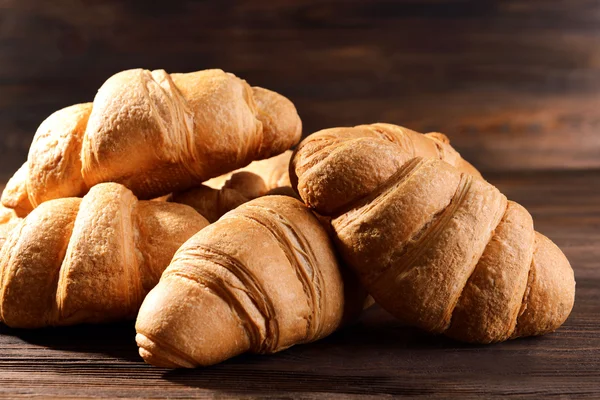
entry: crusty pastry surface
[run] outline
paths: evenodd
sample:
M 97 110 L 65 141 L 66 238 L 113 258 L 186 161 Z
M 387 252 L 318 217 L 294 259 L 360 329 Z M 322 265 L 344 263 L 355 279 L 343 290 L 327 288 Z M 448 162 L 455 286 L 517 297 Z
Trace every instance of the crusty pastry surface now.
M 440 133 L 431 133 L 424 135 L 400 126 L 382 123 L 345 128 L 330 128 L 312 134 L 302 141 L 296 150 L 290 164 L 290 180 L 292 185 L 305 200 L 322 214 L 332 214 L 350 203 L 355 199 L 366 195 L 376 189 L 400 168 L 406 161 L 417 156 L 442 160 L 471 175 L 480 177 L 479 172 L 459 155 L 450 145 L 447 137 Z
M 327 234 L 313 214 L 298 200 L 285 196 L 265 196 L 243 204 L 191 238 L 179 249 L 157 285 L 145 299 L 136 322 L 137 340 L 141 356 L 150 364 L 167 367 L 190 367 L 211 365 L 245 352 L 273 353 L 297 344 L 310 342 L 326 336 L 340 326 L 348 315 L 354 315 L 360 311 L 364 297 L 357 286 L 343 276 Z
M 249 86 L 245 81 L 221 70 L 208 70 L 182 74 L 169 74 L 162 70 L 153 71 L 134 69 L 120 72 L 108 79 L 99 90 L 93 103 L 79 104 L 55 112 L 40 125 L 30 149 L 27 163 L 11 180 L 2 197 L 2 204 L 16 210 L 21 217 L 43 202 L 54 198 L 83 196 L 93 185 L 103 182 L 118 182 L 131 189 L 138 198 L 149 199 L 196 186 L 209 179 L 244 166 L 255 160 L 272 157 L 285 151 L 298 142 L 301 134 L 301 122 L 293 104 L 283 96 L 263 88 Z
M 531 215 L 521 206 L 508 200 L 492 185 L 486 182 L 444 142 L 446 147 L 431 152 L 423 147 L 424 139 L 405 139 L 419 134 L 388 138 L 393 129 L 387 126 L 383 129 L 370 127 L 342 128 L 323 131 L 308 137 L 299 147 L 292 161 L 292 180 L 305 203 L 318 212 L 331 217 L 334 240 L 343 259 L 357 272 L 368 291 L 382 307 L 405 322 L 434 333 L 442 333 L 462 341 L 481 343 L 497 342 L 520 336 L 538 335 L 553 331 L 563 324 L 570 313 L 574 302 L 575 284 L 573 271 L 567 259 L 554 243 L 534 230 Z
M 0 320 L 11 327 L 32 328 L 47 326 L 105 322 L 134 317 L 146 293 L 155 285 L 177 249 L 183 242 L 208 224 L 205 218 L 188 206 L 172 203 L 149 201 L 138 201 L 131 191 L 118 183 L 105 183 L 94 186 L 83 198 L 65 198 L 44 202 L 13 228 L 0 251 Z

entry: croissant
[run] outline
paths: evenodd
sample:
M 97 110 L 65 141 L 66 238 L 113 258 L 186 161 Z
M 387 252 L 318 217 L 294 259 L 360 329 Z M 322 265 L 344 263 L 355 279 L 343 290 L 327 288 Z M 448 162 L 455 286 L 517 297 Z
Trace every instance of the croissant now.
M 52 325 L 68 325 L 80 323 L 99 323 L 134 317 L 146 293 L 155 285 L 177 249 L 183 242 L 209 223 L 190 207 L 180 204 L 151 201 L 138 201 L 131 191 L 117 183 L 104 183 L 93 187 L 83 198 L 65 198 L 45 202 L 35 209 L 13 229 L 0 252 L 0 319 L 10 327 L 34 328 Z
M 293 104 L 283 96 L 263 88 L 251 87 L 243 80 L 220 70 L 208 70 L 184 74 L 169 74 L 162 70 L 150 71 L 136 68 L 118 73 L 107 80 L 99 90 L 93 103 L 79 104 L 57 111 L 42 123 L 36 133 L 28 157 L 27 164 L 8 186 L 19 190 L 6 192 L 1 201 L 6 207 L 22 209 L 24 213 L 47 200 L 65 197 L 81 196 L 94 185 L 103 182 L 119 182 L 131 189 L 138 198 L 148 199 L 195 186 L 210 178 L 244 166 L 254 160 L 270 157 L 286 150 L 299 141 L 301 133 L 301 122 Z
M 179 249 L 157 285 L 144 300 L 137 318 L 136 327 L 140 355 L 150 364 L 166 367 L 190 367 L 211 365 L 245 352 L 260 353 L 273 353 L 297 344 L 310 342 L 329 335 L 350 317 L 361 311 L 364 294 L 360 295 L 360 288 L 347 277 L 339 266 L 327 234 L 312 213 L 298 200 L 284 196 L 266 196 L 248 202 L 223 216 L 220 220 L 196 234 Z
M 280 155 L 267 159 L 253 162 L 246 167 L 214 178 L 197 187 L 186 191 L 173 193 L 172 200 L 179 203 L 190 205 L 209 220 L 210 223 L 214 222 L 227 212 L 252 199 L 269 194 L 276 194 L 297 197 L 290 185 L 288 170 L 292 152 L 288 150 Z
M 383 308 L 407 323 L 434 333 L 443 333 L 458 340 L 477 343 L 497 342 L 521 336 L 539 335 L 556 330 L 566 319 L 573 307 L 575 286 L 573 271 L 566 257 L 554 243 L 534 230 L 531 216 L 523 207 L 506 199 L 494 186 L 479 178 L 454 160 L 457 168 L 436 158 L 423 158 L 419 151 L 403 154 L 403 148 L 390 146 L 375 135 L 340 130 L 316 133 L 301 143 L 292 162 L 297 189 L 304 201 L 318 212 L 331 216 L 336 246 L 344 260 L 355 270 L 368 291 Z M 323 187 L 325 183 L 337 184 L 348 181 L 352 187 Z M 342 191 L 347 197 L 342 203 L 331 195 Z M 339 146 L 332 150 L 334 142 Z

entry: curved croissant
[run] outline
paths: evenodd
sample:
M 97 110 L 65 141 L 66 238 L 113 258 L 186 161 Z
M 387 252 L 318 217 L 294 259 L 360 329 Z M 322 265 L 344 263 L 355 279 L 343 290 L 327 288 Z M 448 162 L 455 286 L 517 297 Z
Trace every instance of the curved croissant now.
M 99 90 L 93 103 L 79 104 L 55 112 L 40 125 L 30 149 L 27 164 L 9 186 L 19 190 L 5 192 L 1 200 L 5 206 L 21 210 L 29 210 L 50 199 L 80 196 L 95 184 L 110 181 L 124 184 L 140 198 L 149 199 L 197 185 L 208 179 L 244 166 L 254 160 L 270 157 L 286 150 L 299 141 L 301 133 L 301 122 L 293 104 L 283 96 L 263 88 L 251 87 L 243 80 L 221 70 L 208 70 L 184 74 L 169 74 L 162 70 L 151 71 L 136 69 L 119 72 L 107 80 Z
M 141 356 L 150 364 L 167 367 L 190 367 L 211 365 L 245 352 L 262 353 L 273 353 L 297 344 L 310 342 L 326 336 L 340 326 L 347 316 L 358 313 L 363 306 L 356 286 L 343 276 L 326 233 L 312 213 L 298 200 L 284 196 L 266 196 L 251 201 L 226 214 L 217 222 L 196 234 L 179 249 L 157 285 L 144 300 L 136 321 L 137 339 Z
M 183 242 L 208 224 L 204 218 L 187 205 L 150 201 L 138 201 L 131 191 L 117 183 L 105 183 L 93 187 L 85 197 L 59 199 L 43 203 L 14 228 L 0 252 L 0 320 L 12 327 L 32 328 L 53 325 L 69 325 L 79 323 L 98 323 L 134 317 L 146 293 L 155 285 L 177 249 Z
M 172 201 L 184 204 L 190 205 L 210 221 L 214 222 L 227 212 L 252 199 L 269 194 L 287 195 L 296 197 L 289 180 L 289 167 L 292 151 L 289 150 L 279 155 L 268 159 L 253 162 L 246 167 L 212 179 L 197 187 L 186 191 L 173 193 Z
M 324 137 L 317 135 L 318 139 L 308 138 L 300 145 L 294 161 L 298 178 L 298 191 L 306 203 L 320 213 L 331 215 L 336 245 L 345 261 L 358 273 L 367 290 L 382 307 L 407 323 L 435 333 L 443 333 L 458 340 L 481 343 L 497 342 L 520 336 L 538 335 L 553 331 L 565 321 L 573 306 L 575 285 L 573 271 L 563 253 L 549 239 L 534 231 L 532 217 L 523 207 L 506 199 L 495 187 L 481 179 L 437 159 L 413 158 L 413 154 L 403 155 L 400 148 L 391 148 L 377 137 L 364 135 L 358 144 L 342 146 L 332 152 L 324 143 L 309 143 Z M 351 188 L 321 187 L 324 182 L 339 182 L 340 169 L 349 174 L 343 180 L 354 183 Z M 348 197 L 342 207 L 328 205 L 329 195 L 337 190 L 343 191 Z M 378 170 L 383 171 L 380 175 L 362 175 L 358 170 L 368 174 Z M 333 170 L 334 178 L 329 181 L 328 172 Z M 361 154 L 363 148 L 372 154 Z M 392 170 L 402 159 L 402 165 Z M 307 160 L 313 160 L 306 169 Z

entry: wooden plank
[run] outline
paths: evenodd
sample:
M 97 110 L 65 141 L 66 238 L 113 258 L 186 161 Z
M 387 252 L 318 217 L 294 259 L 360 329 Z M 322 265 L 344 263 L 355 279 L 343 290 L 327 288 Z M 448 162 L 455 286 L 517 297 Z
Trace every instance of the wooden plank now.
M 465 345 L 442 337 L 434 337 L 404 326 L 377 307 L 367 311 L 359 322 L 317 343 L 298 346 L 272 356 L 244 355 L 210 368 L 171 371 L 144 365 L 137 354 L 132 323 L 25 331 L 0 326 L 0 397 L 13 398 L 30 396 L 65 397 L 180 398 L 207 397 L 316 398 L 367 398 L 374 395 L 474 398 L 488 397 L 545 398 L 599 398 L 600 392 L 600 264 L 600 172 L 562 172 L 493 173 L 485 176 L 512 199 L 520 202 L 532 212 L 537 229 L 551 238 L 565 251 L 574 268 L 577 282 L 576 304 L 570 318 L 556 333 L 537 338 L 526 338 L 488 346 Z
M 68 1 L 3 0 L 0 4 L 0 167 L 4 179 L 24 161 L 33 133 L 43 119 L 57 109 L 78 102 L 90 101 L 105 78 L 120 70 L 134 67 L 163 68 L 174 72 L 219 67 L 235 73 L 252 83 L 283 92 L 297 104 L 307 133 L 327 127 L 382 121 L 397 123 L 422 131 L 438 130 L 449 134 L 458 148 L 482 170 L 588 168 L 600 168 L 599 102 L 600 64 L 596 49 L 600 46 L 600 2 L 586 0 L 531 2 L 521 0 L 493 1 L 459 0 L 314 2 L 306 0 L 268 1 L 200 2 L 189 0 L 168 3 L 128 2 L 108 0 L 80 3 Z

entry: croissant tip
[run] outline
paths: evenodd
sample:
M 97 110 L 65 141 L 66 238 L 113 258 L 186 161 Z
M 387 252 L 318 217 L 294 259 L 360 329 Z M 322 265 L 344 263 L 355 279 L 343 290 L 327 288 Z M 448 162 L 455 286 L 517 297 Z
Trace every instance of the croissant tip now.
M 146 363 L 157 367 L 170 368 L 194 368 L 195 365 L 174 355 L 157 343 L 143 334 L 139 333 L 136 336 L 136 341 L 139 347 L 139 353 Z
M 279 93 L 260 87 L 252 87 L 252 92 L 258 108 L 257 118 L 263 123 L 263 128 L 268 136 L 270 142 L 276 143 L 276 150 L 271 153 L 269 157 L 283 152 L 300 141 L 302 133 L 302 122 L 295 106 L 288 98 Z
M 160 358 L 150 351 L 142 347 L 139 348 L 139 353 L 146 363 L 157 367 L 170 368 L 177 368 L 181 367 L 181 366 L 168 360 Z

